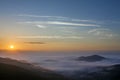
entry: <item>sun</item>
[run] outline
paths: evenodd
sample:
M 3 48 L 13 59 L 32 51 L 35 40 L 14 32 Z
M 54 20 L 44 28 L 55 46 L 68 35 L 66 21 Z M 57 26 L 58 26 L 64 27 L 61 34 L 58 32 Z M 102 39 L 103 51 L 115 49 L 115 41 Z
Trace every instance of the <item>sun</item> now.
M 11 50 L 15 49 L 15 46 L 14 45 L 10 45 L 9 47 Z

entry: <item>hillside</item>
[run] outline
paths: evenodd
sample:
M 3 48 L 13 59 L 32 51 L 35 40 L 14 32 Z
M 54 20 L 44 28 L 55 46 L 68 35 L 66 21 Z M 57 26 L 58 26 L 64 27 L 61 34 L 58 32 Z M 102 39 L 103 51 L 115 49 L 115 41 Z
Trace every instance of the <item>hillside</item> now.
M 66 78 L 65 77 L 54 72 L 40 67 L 37 67 L 29 63 L 19 61 L 10 59 L 8 58 L 0 58 L 0 80 L 68 80 L 70 79 Z

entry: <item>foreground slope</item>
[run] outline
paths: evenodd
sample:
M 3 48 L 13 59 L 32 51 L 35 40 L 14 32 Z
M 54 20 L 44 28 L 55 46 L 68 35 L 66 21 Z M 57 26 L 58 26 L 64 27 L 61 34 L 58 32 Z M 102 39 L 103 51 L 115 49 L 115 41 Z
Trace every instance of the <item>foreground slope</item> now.
M 34 65 L 28 63 L 15 60 L 14 60 L 7 58 L 0 58 L 0 80 L 68 80 L 70 79 L 63 77 L 65 76 L 60 75 L 49 70 L 34 66 Z

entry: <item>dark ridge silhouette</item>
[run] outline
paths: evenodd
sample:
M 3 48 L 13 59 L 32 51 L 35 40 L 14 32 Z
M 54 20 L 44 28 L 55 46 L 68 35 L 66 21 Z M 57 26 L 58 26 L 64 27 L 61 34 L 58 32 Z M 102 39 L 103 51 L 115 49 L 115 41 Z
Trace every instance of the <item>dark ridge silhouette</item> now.
M 29 63 L 21 61 L 19 61 L 7 58 L 0 58 L 0 80 L 71 80 L 67 78 L 52 71 L 39 67 L 37 67 Z
M 120 80 L 120 64 L 118 64 L 114 65 L 105 67 L 100 67 L 96 68 L 99 69 L 94 71 L 93 69 L 93 71 L 91 70 L 93 72 L 88 71 L 84 72 L 78 72 L 74 75 L 70 77 L 74 78 L 76 80 Z
M 85 56 L 87 57 L 83 56 L 78 58 L 77 60 L 90 62 L 100 61 L 105 59 L 107 58 L 97 55 L 92 55 L 90 56 Z

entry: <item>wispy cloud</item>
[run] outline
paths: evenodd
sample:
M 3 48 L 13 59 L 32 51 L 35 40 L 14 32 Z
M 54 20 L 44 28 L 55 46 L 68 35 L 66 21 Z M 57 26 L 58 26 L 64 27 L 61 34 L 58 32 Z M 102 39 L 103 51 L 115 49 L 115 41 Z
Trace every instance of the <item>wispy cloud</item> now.
M 42 29 L 46 28 L 46 26 L 40 25 L 35 25 L 39 28 L 43 28 Z
M 110 29 L 103 28 L 99 28 L 97 29 L 92 29 L 88 31 L 88 34 L 92 34 L 94 36 L 98 37 L 100 39 L 107 39 L 111 38 L 115 36 L 115 33 L 114 35 Z
M 33 15 L 25 14 L 21 14 L 17 16 L 26 17 L 30 17 L 43 18 L 54 18 L 65 19 L 69 17 L 57 16 L 45 16 Z
M 91 33 L 103 31 L 110 31 L 110 29 L 100 28 L 95 29 L 97 28 L 93 29 L 92 29 L 87 32 L 90 33 Z
M 64 25 L 77 26 L 94 26 L 99 27 L 99 25 L 91 24 L 86 24 L 76 23 L 64 22 L 53 21 L 49 21 L 48 24 L 52 24 L 63 25 Z
M 38 18 L 44 18 L 54 20 L 67 21 L 81 22 L 89 22 L 96 23 L 98 21 L 93 20 L 89 20 L 81 19 L 77 19 L 68 17 L 58 16 L 43 16 L 35 15 L 23 14 L 21 14 L 17 16 L 24 17 Z
M 75 19 L 71 19 L 71 21 L 80 22 L 92 22 L 96 23 L 98 21 L 91 20 L 87 20 Z
M 23 42 L 26 44 L 46 44 L 43 42 Z
M 54 26 L 61 27 L 101 27 L 101 25 L 97 24 L 96 21 L 92 20 L 77 19 L 73 18 L 66 17 L 60 16 L 45 16 L 33 15 L 25 14 L 21 14 L 17 16 L 22 17 L 29 20 L 22 21 L 17 23 L 24 24 L 28 24 L 33 25 L 37 27 L 43 29 L 41 28 L 46 28 L 46 24 L 48 28 L 49 27 L 53 26 L 54 28 Z
M 67 22 L 53 21 L 28 21 L 24 22 L 20 22 L 18 23 L 31 24 L 44 25 L 48 24 L 46 25 L 50 24 L 48 25 L 60 25 L 73 26 L 73 27 L 76 26 L 84 27 L 85 26 L 98 27 L 100 27 L 100 25 L 92 24 L 83 23 L 79 23 Z
M 39 38 L 44 39 L 83 39 L 85 37 L 79 36 L 19 36 L 15 38 L 19 38 L 23 39 L 21 38 L 26 39 L 24 38 L 28 39 L 26 38 L 30 39 L 32 38 L 35 39 L 33 38 L 37 39 L 35 38 L 41 39 Z

